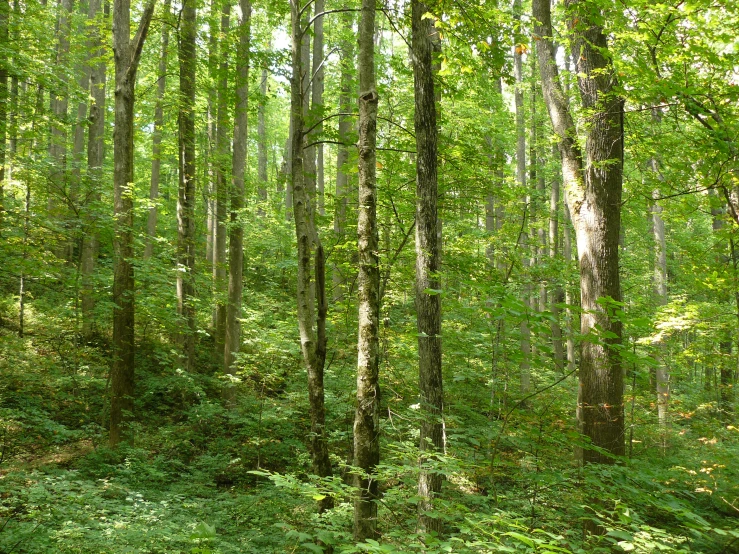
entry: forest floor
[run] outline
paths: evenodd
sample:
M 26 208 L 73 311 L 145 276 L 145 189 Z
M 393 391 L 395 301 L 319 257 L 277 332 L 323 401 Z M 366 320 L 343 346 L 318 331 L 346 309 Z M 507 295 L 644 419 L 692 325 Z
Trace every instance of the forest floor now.
M 311 477 L 304 441 L 308 427 L 302 370 L 261 381 L 253 376 L 245 380 L 237 404 L 225 406 L 221 399 L 221 380 L 209 373 L 186 374 L 177 367 L 176 354 L 166 342 L 142 342 L 137 351 L 136 446 L 113 451 L 106 447 L 105 422 L 109 355 L 105 338 L 86 345 L 44 320 L 45 330 L 20 339 L 12 329 L 0 328 L 0 553 L 244 553 L 321 552 L 321 544 L 334 544 L 336 552 L 672 552 L 739 553 L 739 428 L 720 420 L 714 405 L 695 391 L 676 396 L 670 432 L 664 437 L 652 423 L 653 404 L 639 397 L 640 410 L 632 414 L 635 435 L 629 458 L 614 466 L 585 470 L 574 463 L 573 446 L 579 439 L 561 389 L 540 394 L 535 403 L 492 416 L 464 406 L 451 385 L 448 451 L 434 466 L 446 476 L 444 497 L 437 509 L 445 524 L 445 536 L 430 537 L 418 532 L 415 525 L 417 471 L 413 411 L 392 403 L 402 396 L 398 382 L 390 383 L 383 426 L 383 463 L 377 473 L 381 482 L 380 525 L 383 541 L 356 546 L 351 539 L 352 510 L 350 480 L 351 392 L 329 396 L 329 421 L 337 478 L 321 481 Z M 315 514 L 316 500 L 327 494 L 335 496 L 337 508 L 322 516 Z M 606 535 L 586 536 L 582 530 L 585 521 L 597 521 Z M 327 387 L 339 389 L 337 380 L 350 378 L 337 374 L 327 379 Z

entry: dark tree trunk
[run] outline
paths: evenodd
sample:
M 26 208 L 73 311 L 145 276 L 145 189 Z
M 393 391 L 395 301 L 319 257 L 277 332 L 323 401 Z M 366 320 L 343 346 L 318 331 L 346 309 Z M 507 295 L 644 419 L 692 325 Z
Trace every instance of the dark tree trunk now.
M 167 65 L 169 36 L 169 22 L 164 22 L 162 29 L 161 53 L 159 63 L 156 101 L 152 142 L 152 158 L 150 188 L 149 200 L 150 204 L 147 220 L 147 235 L 144 256 L 145 260 L 152 256 L 157 232 L 157 219 L 158 211 L 157 204 L 159 196 L 160 175 L 161 171 L 161 150 L 162 130 L 164 123 L 164 96 L 166 88 Z M 171 0 L 165 0 L 164 9 L 165 18 L 169 16 Z
M 431 19 L 422 17 L 430 10 L 424 3 L 412 0 L 412 57 L 414 77 L 416 150 L 416 272 L 415 299 L 417 314 L 419 361 L 419 385 L 422 419 L 420 431 L 421 471 L 419 477 L 419 527 L 427 531 L 441 532 L 442 521 L 427 514 L 433 507 L 433 498 L 441 492 L 442 475 L 426 467 L 434 453 L 443 451 L 443 396 L 441 344 L 440 243 L 438 239 L 437 184 L 437 127 L 433 67 L 434 42 L 438 42 L 438 36 Z
M 376 178 L 376 143 L 378 96 L 376 91 L 374 54 L 375 0 L 363 0 L 359 31 L 359 193 L 358 234 L 359 269 L 357 282 L 359 307 L 358 330 L 357 402 L 354 425 L 354 465 L 362 470 L 362 474 L 355 477 L 355 486 L 360 490 L 354 506 L 354 537 L 357 542 L 377 538 L 377 509 L 378 481 L 372 474 L 380 459 L 379 436 L 379 326 L 380 304 L 379 242 L 376 209 L 377 201 Z
M 236 72 L 236 93 L 233 144 L 231 204 L 230 223 L 228 301 L 224 350 L 224 371 L 228 374 L 232 373 L 231 367 L 239 350 L 240 344 L 240 321 L 243 285 L 242 277 L 243 267 L 243 224 L 239 218 L 244 205 L 244 188 L 247 148 L 249 54 L 251 5 L 250 0 L 240 0 L 242 18 L 239 27 L 239 42 L 237 55 L 238 65 Z
M 94 309 L 95 305 L 94 288 L 92 280 L 98 248 L 97 221 L 95 215 L 101 196 L 100 190 L 105 150 L 104 136 L 105 132 L 106 66 L 103 56 L 105 45 L 105 38 L 99 25 L 95 24 L 90 29 L 89 45 L 90 51 L 97 54 L 93 57 L 99 61 L 90 70 L 90 102 L 88 119 L 87 178 L 92 209 L 88 209 L 84 219 L 80 266 L 82 287 L 81 292 L 81 308 L 83 324 L 83 336 L 89 338 L 95 331 L 95 322 Z M 101 0 L 89 0 L 89 17 L 94 20 L 100 10 Z M 105 21 L 109 15 L 109 6 L 106 2 L 104 13 Z
M 215 356 L 217 364 L 222 365 L 225 345 L 228 285 L 228 267 L 226 257 L 229 192 L 228 179 L 228 164 L 230 152 L 229 138 L 228 89 L 228 54 L 226 44 L 230 18 L 230 0 L 223 0 L 220 30 L 221 38 L 219 51 L 220 59 L 217 82 L 216 143 L 216 157 L 215 161 L 216 177 L 215 246 L 213 272 L 215 291 Z
M 110 444 L 113 448 L 121 442 L 132 442 L 133 436 L 129 425 L 133 416 L 134 402 L 134 296 L 133 199 L 130 183 L 134 183 L 134 94 L 138 64 L 153 12 L 155 0 L 150 0 L 143 12 L 136 35 L 132 40 L 130 36 L 130 0 L 115 0 L 113 16 L 113 44 L 115 67 L 114 194 L 114 274 L 113 297 L 114 306 L 113 345 L 113 361 L 111 382 Z
M 185 320 L 186 328 L 181 334 L 181 339 L 187 370 L 194 369 L 195 350 L 195 309 L 194 305 L 195 235 L 196 170 L 195 161 L 195 94 L 197 57 L 196 44 L 197 31 L 196 22 L 196 0 L 185 0 L 182 7 L 179 36 L 179 111 L 178 116 L 179 138 L 179 178 L 177 211 L 178 231 L 177 259 L 178 263 L 177 280 L 178 314 Z
M 8 71 L 4 62 L 0 67 L 0 233 L 2 232 L 4 204 L 4 192 L 6 173 L 5 167 L 6 161 L 6 143 L 9 89 L 8 88 Z M 0 0 L 0 48 L 7 53 L 9 50 L 9 25 L 10 5 L 8 0 Z
M 258 109 L 258 140 L 257 144 L 258 156 L 258 177 L 259 181 L 258 192 L 258 197 L 261 202 L 265 202 L 268 198 L 267 191 L 268 176 L 267 167 L 267 146 L 266 123 L 266 112 L 267 92 L 268 72 L 266 68 L 263 68 L 261 73 L 260 86 L 260 93 Z

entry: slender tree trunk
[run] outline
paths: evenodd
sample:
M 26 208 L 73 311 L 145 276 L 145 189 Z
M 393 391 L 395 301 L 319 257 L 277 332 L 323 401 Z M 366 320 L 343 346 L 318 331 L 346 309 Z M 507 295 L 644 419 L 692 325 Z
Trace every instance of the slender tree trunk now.
M 422 418 L 420 432 L 421 468 L 418 487 L 419 500 L 419 527 L 428 532 L 441 532 L 442 521 L 428 514 L 434 507 L 434 498 L 441 492 L 442 474 L 428 468 L 428 463 L 434 453 L 443 451 L 443 387 L 441 359 L 441 302 L 439 273 L 440 267 L 440 245 L 438 239 L 437 128 L 433 67 L 434 42 L 440 40 L 431 19 L 423 17 L 430 9 L 418 0 L 412 0 L 412 39 L 411 54 L 414 76 L 416 154 L 416 283 L 415 298 L 417 317 L 419 360 L 419 387 Z
M 186 328 L 181 334 L 181 339 L 186 367 L 188 371 L 194 370 L 195 350 L 195 309 L 194 305 L 195 235 L 196 174 L 195 153 L 195 96 L 197 57 L 196 40 L 197 36 L 196 7 L 196 0 L 185 0 L 182 6 L 179 36 L 179 108 L 178 112 L 179 142 L 179 176 L 177 212 L 178 226 L 177 261 L 178 265 L 177 280 L 178 314 L 185 320 Z
M 72 216 L 75 221 L 69 221 L 71 234 L 68 238 L 66 259 L 70 261 L 77 261 L 80 254 L 78 248 L 82 239 L 81 230 L 81 211 L 88 207 L 80 205 L 80 188 L 82 184 L 82 167 L 85 161 L 85 130 L 87 126 L 87 118 L 89 94 L 77 102 L 77 109 L 73 139 L 69 197 L 68 201 L 73 211 Z M 91 52 L 88 51 L 85 56 L 74 69 L 77 76 L 77 85 L 80 91 L 89 91 L 90 83 L 90 77 L 92 69 L 90 65 Z M 90 17 L 88 6 L 81 2 L 78 7 L 81 16 Z M 84 36 L 86 24 L 84 20 L 80 19 L 77 26 L 77 33 Z
M 9 96 L 8 83 L 8 72 L 5 63 L 0 65 L 0 234 L 2 230 L 4 215 L 4 195 L 6 175 L 6 142 L 8 115 L 8 100 Z M 0 0 L 0 49 L 6 52 L 10 52 L 9 43 L 9 27 L 10 5 L 8 0 Z
M 518 239 L 523 254 L 524 280 L 528 280 L 529 255 L 528 250 L 528 229 L 530 194 L 527 187 L 526 164 L 526 127 L 525 129 L 523 67 L 522 58 L 524 47 L 517 32 L 514 47 L 514 67 L 515 89 L 514 97 L 516 129 L 516 183 L 522 199 L 522 216 L 524 220 L 522 227 L 521 235 Z M 520 366 L 520 387 L 522 395 L 528 393 L 530 386 L 530 364 L 531 352 L 530 331 L 526 315 L 520 323 L 520 343 L 522 355 Z M 527 313 L 532 308 L 531 297 L 531 284 L 525 284 L 522 291 Z M 514 16 L 520 26 L 521 14 L 521 0 L 514 0 L 513 6 Z
M 660 189 L 654 189 L 652 195 L 653 199 L 652 210 L 652 223 L 654 243 L 654 292 L 657 305 L 664 306 L 667 302 L 667 270 L 665 225 L 661 216 L 662 208 L 657 201 L 660 196 Z M 668 420 L 669 390 L 669 369 L 666 358 L 666 346 L 661 339 L 658 345 L 658 364 L 656 370 L 656 390 L 659 425 L 662 433 L 666 432 Z M 655 175 L 658 181 L 662 180 L 658 161 L 655 157 L 649 160 L 649 168 Z M 655 108 L 652 112 L 652 120 L 655 125 L 661 124 L 661 112 Z
M 311 107 L 312 119 L 319 120 L 323 115 L 324 70 L 323 66 L 324 58 L 324 46 L 323 17 L 319 17 L 314 21 L 313 36 L 312 62 Z M 325 216 L 324 195 L 323 160 L 323 145 L 319 144 L 308 149 L 306 156 L 310 155 L 312 160 L 315 160 L 315 176 L 317 191 L 317 211 L 320 216 Z M 308 138 L 308 142 L 312 143 L 322 135 L 323 124 L 318 124 Z M 325 11 L 325 0 L 315 0 L 314 10 L 316 15 Z
M 50 217 L 59 222 L 65 233 L 69 223 L 66 219 L 68 213 L 64 205 L 68 197 L 67 152 L 67 121 L 69 99 L 68 94 L 68 76 L 66 71 L 62 71 L 58 76 L 57 87 L 50 95 L 51 109 L 51 130 L 49 148 L 49 153 L 52 163 L 49 174 L 49 188 L 48 209 Z M 74 0 L 61 0 L 57 36 L 57 48 L 55 64 L 58 69 L 65 68 L 68 62 L 70 43 L 70 29 Z M 61 259 L 68 259 L 68 241 L 65 237 L 54 246 L 56 256 Z
M 105 150 L 104 136 L 105 132 L 106 65 L 103 58 L 105 43 L 101 22 L 95 21 L 90 30 L 88 45 L 91 52 L 95 52 L 96 63 L 90 69 L 90 100 L 88 123 L 87 170 L 88 194 L 90 201 L 84 220 L 80 263 L 81 281 L 81 293 L 82 333 L 85 338 L 90 338 L 95 331 L 95 320 L 94 311 L 95 305 L 93 276 L 98 248 L 97 213 L 101 196 L 100 191 Z M 101 0 L 89 0 L 89 20 L 96 20 L 101 7 Z M 103 20 L 107 23 L 109 8 L 106 2 Z
M 134 122 L 134 95 L 137 71 L 141 53 L 153 12 L 155 0 L 150 0 L 143 12 L 135 37 L 131 40 L 130 0 L 114 0 L 113 25 L 113 44 L 115 67 L 114 194 L 114 274 L 113 297 L 114 306 L 113 343 L 113 363 L 111 379 L 110 444 L 113 448 L 121 442 L 132 442 L 132 431 L 129 426 L 133 416 L 134 382 L 134 301 L 133 196 L 130 184 L 134 182 L 133 148 Z
M 723 417 L 731 411 L 731 386 L 732 386 L 730 357 L 731 351 L 731 341 L 729 332 L 724 328 L 718 329 L 719 337 L 718 345 L 719 349 L 718 401 Z M 709 193 L 714 199 L 711 211 L 712 219 L 712 229 L 715 235 L 720 233 L 724 225 L 724 217 L 725 209 L 719 205 L 720 201 L 715 190 L 710 190 Z M 726 245 L 722 237 L 718 242 L 717 263 L 726 265 L 731 261 L 726 253 Z M 716 374 L 714 365 L 712 372 L 714 379 Z M 731 252 L 732 257 L 736 252 Z
M 376 0 L 363 0 L 359 31 L 359 194 L 358 233 L 359 270 L 357 279 L 359 308 L 358 335 L 357 400 L 354 425 L 354 465 L 363 472 L 355 477 L 355 486 L 360 490 L 354 505 L 354 539 L 359 543 L 377 537 L 377 511 L 378 481 L 372 474 L 380 458 L 379 435 L 379 326 L 380 304 L 379 241 L 376 210 L 377 200 L 376 177 L 376 141 L 378 98 L 375 80 L 374 45 Z
M 593 445 L 606 452 L 586 448 L 583 452 L 583 462 L 614 463 L 612 455 L 620 456 L 625 454 L 624 438 L 623 374 L 619 354 L 621 343 L 621 323 L 610 315 L 615 307 L 610 301 L 621 302 L 618 249 L 622 186 L 623 150 L 623 102 L 613 91 L 617 81 L 607 55 L 607 41 L 601 27 L 592 23 L 603 16 L 590 10 L 596 9 L 578 0 L 572 1 L 570 8 L 585 32 L 574 37 L 573 56 L 577 63 L 578 81 L 583 108 L 592 114 L 588 122 L 584 164 L 573 120 L 559 81 L 552 39 L 551 15 L 549 0 L 533 0 L 533 14 L 543 92 L 554 130 L 558 136 L 568 203 L 576 232 L 581 280 L 581 300 L 582 306 L 581 333 L 592 338 L 583 342 L 581 349 L 580 377 L 582 429 Z
M 216 190 L 215 247 L 213 273 L 215 288 L 215 305 L 216 309 L 215 332 L 215 357 L 218 365 L 222 365 L 225 342 L 228 295 L 228 267 L 226 257 L 229 189 L 228 182 L 228 163 L 230 152 L 229 138 L 228 89 L 228 69 L 226 39 L 228 33 L 230 16 L 230 0 L 223 0 L 221 22 L 220 64 L 218 73 L 217 102 L 216 157 L 215 161 L 216 173 Z
M 552 300 L 550 307 L 552 314 L 551 331 L 554 355 L 555 368 L 563 372 L 564 368 L 564 357 L 562 341 L 562 333 L 560 325 L 560 311 L 559 304 L 563 303 L 564 297 L 563 289 L 559 281 L 554 288 Z M 551 261 L 555 262 L 559 255 L 559 213 L 560 191 L 560 181 L 555 172 L 552 178 L 549 207 L 549 257 Z M 553 146 L 553 153 L 556 158 L 560 155 L 555 146 Z
M 0 229 L 2 229 L 4 186 L 4 182 L 12 179 L 12 172 L 14 169 L 17 150 L 18 124 L 19 81 L 17 72 L 13 72 L 10 78 L 9 111 L 7 121 L 7 128 L 9 135 L 9 154 L 6 169 L 0 169 L 0 172 L 4 172 L 0 181 Z M 12 14 L 16 17 L 19 12 L 19 0 L 13 0 Z M 12 36 L 12 40 L 17 41 L 17 32 Z M 17 63 L 18 57 L 16 56 L 13 63 Z M 0 125 L 2 125 L 2 117 L 0 117 Z M 0 111 L 4 108 L 0 107 Z
M 258 197 L 261 202 L 267 202 L 267 185 L 268 181 L 267 162 L 267 154 L 266 115 L 267 89 L 268 75 L 267 68 L 262 68 L 260 83 L 260 98 L 258 106 L 258 140 L 257 144 L 258 154 L 258 177 L 259 181 L 258 190 Z
M 340 115 L 338 123 L 338 137 L 336 177 L 335 200 L 335 211 L 333 228 L 337 243 L 343 243 L 345 231 L 347 212 L 347 203 L 349 180 L 346 165 L 349 159 L 349 146 L 353 120 L 349 115 Z M 353 104 L 351 99 L 354 86 L 353 74 L 354 62 L 354 48 L 353 41 L 348 39 L 347 35 L 352 32 L 353 16 L 351 12 L 346 12 L 342 18 L 344 37 L 341 43 L 341 87 L 339 97 L 339 114 L 349 114 L 352 110 Z M 335 262 L 332 269 L 333 299 L 338 302 L 343 299 L 345 284 L 345 279 L 342 269 L 339 264 Z
M 157 234 L 157 223 L 159 190 L 161 166 L 161 150 L 162 130 L 164 123 L 164 96 L 166 88 L 166 82 L 169 34 L 169 25 L 166 21 L 162 26 L 162 32 L 161 53 L 159 63 L 156 101 L 154 121 L 154 128 L 152 138 L 152 161 L 149 200 L 150 204 L 147 220 L 147 233 L 144 258 L 149 259 L 153 254 L 154 244 Z M 170 12 L 171 0 L 165 0 L 164 13 L 168 18 Z
M 326 326 L 327 303 L 325 292 L 325 261 L 323 249 L 314 223 L 312 198 L 306 189 L 305 174 L 303 164 L 303 151 L 305 134 L 304 119 L 304 97 L 308 90 L 303 85 L 305 78 L 303 41 L 307 30 L 301 28 L 300 10 L 302 6 L 293 0 L 291 4 L 292 46 L 291 110 L 292 132 L 292 164 L 291 171 L 293 210 L 296 232 L 298 261 L 297 290 L 297 310 L 302 352 L 307 371 L 311 426 L 309 446 L 314 472 L 323 478 L 332 475 L 325 427 L 324 372 L 326 353 Z M 332 497 L 325 497 L 319 503 L 320 512 L 333 506 Z
M 206 150 L 207 163 L 203 170 L 207 170 L 208 178 L 205 189 L 207 213 L 206 257 L 215 281 L 215 267 L 217 232 L 217 175 L 216 171 L 217 157 L 216 147 L 218 90 L 217 85 L 219 64 L 218 60 L 219 14 L 217 0 L 210 0 L 210 9 L 208 19 L 209 34 L 208 39 L 208 74 L 209 78 L 207 89 L 207 131 L 208 145 Z M 217 325 L 217 305 L 214 301 L 212 312 L 212 327 L 215 331 Z
M 224 352 L 224 371 L 229 375 L 232 371 L 231 367 L 240 348 L 240 323 L 243 283 L 242 277 L 243 267 L 243 224 L 240 220 L 240 213 L 244 206 L 244 186 L 247 152 L 249 50 L 251 35 L 250 21 L 251 13 L 251 0 L 240 0 L 242 16 L 239 26 L 239 40 L 237 56 L 238 64 L 236 71 L 236 93 L 233 142 L 234 148 L 232 163 L 232 179 L 230 224 L 228 300 Z

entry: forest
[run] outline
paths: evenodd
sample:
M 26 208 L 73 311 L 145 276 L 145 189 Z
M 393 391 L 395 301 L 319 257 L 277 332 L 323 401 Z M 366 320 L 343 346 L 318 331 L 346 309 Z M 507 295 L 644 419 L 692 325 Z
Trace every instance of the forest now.
M 724 0 L 0 0 L 0 553 L 613 553 L 739 553 L 739 430 L 735 391 L 739 374 L 739 3 Z

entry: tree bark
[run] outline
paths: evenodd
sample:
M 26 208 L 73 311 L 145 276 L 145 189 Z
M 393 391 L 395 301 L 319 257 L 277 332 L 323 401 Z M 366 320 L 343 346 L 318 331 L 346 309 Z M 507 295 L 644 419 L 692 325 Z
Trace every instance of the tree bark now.
M 224 371 L 228 374 L 232 374 L 232 366 L 235 360 L 235 355 L 240 350 L 240 321 L 243 285 L 242 275 L 243 271 L 243 224 L 240 220 L 240 213 L 244 206 L 244 187 L 247 151 L 248 129 L 248 105 L 249 49 L 251 34 L 250 20 L 251 14 L 251 0 L 240 0 L 242 16 L 239 26 L 239 41 L 237 55 L 238 65 L 236 69 L 236 97 L 234 113 L 234 119 L 231 202 L 229 248 L 229 268 L 228 299 L 224 353 Z
M 338 128 L 338 141 L 336 166 L 334 232 L 338 245 L 343 243 L 346 225 L 349 176 L 345 166 L 349 159 L 349 146 L 353 121 L 349 115 L 339 115 Z M 351 12 L 345 12 L 342 18 L 344 37 L 341 43 L 341 87 L 339 95 L 339 114 L 350 114 L 353 108 L 352 95 L 354 84 L 353 76 L 354 64 L 354 48 L 353 41 L 345 37 L 352 32 L 353 16 Z M 334 262 L 332 272 L 333 297 L 335 301 L 343 300 L 345 284 L 345 277 L 339 263 Z
M 93 277 L 99 242 L 97 232 L 97 205 L 102 197 L 100 191 L 105 151 L 105 109 L 106 87 L 106 64 L 103 58 L 105 46 L 105 38 L 101 23 L 96 21 L 90 28 L 88 46 L 97 61 L 90 69 L 90 93 L 91 101 L 89 105 L 87 159 L 87 178 L 92 209 L 88 209 L 84 218 L 80 264 L 81 280 L 81 295 L 82 333 L 84 337 L 89 339 L 95 331 L 95 317 L 94 313 L 95 303 Z M 101 7 L 101 0 L 89 0 L 89 19 L 96 20 Z M 107 24 L 109 8 L 107 1 L 104 10 L 104 20 Z
M 9 96 L 8 81 L 8 71 L 4 62 L 0 67 L 0 233 L 2 232 L 4 209 L 4 196 L 6 172 L 6 142 L 8 115 L 8 100 Z M 0 3 L 0 48 L 7 53 L 9 50 L 9 27 L 10 5 L 8 0 L 2 0 Z
M 357 281 L 359 310 L 358 331 L 357 401 L 354 424 L 354 466 L 362 471 L 355 476 L 355 487 L 360 491 L 354 503 L 354 538 L 358 543 L 377 537 L 377 511 L 378 481 L 372 474 L 380 459 L 379 436 L 379 327 L 380 305 L 379 240 L 376 209 L 377 203 L 376 176 L 376 143 L 378 98 L 375 79 L 374 46 L 376 0 L 363 0 L 359 29 L 359 187 L 358 238 L 359 268 Z
M 319 17 L 314 21 L 313 36 L 312 62 L 311 101 L 311 111 L 312 119 L 317 120 L 323 117 L 324 69 L 323 65 L 324 59 L 324 46 L 323 17 Z M 315 164 L 315 177 L 317 192 L 317 211 L 320 216 L 325 216 L 324 197 L 323 151 L 323 144 L 317 144 L 306 151 L 306 156 L 310 156 Z M 308 142 L 312 143 L 322 134 L 323 126 L 321 122 L 309 135 Z M 325 0 L 315 0 L 314 9 L 316 14 L 324 13 L 325 8 Z
M 149 200 L 150 204 L 147 220 L 147 234 L 144 255 L 144 260 L 152 257 L 157 233 L 157 223 L 159 190 L 161 166 L 161 150 L 162 130 L 164 123 L 164 96 L 166 88 L 166 82 L 169 34 L 169 24 L 165 21 L 162 26 L 161 52 L 158 69 L 158 75 L 156 102 L 154 120 L 154 127 L 152 139 L 152 159 Z M 171 0 L 165 0 L 164 9 L 165 17 L 169 17 Z
M 311 427 L 309 446 L 314 471 L 318 476 L 326 477 L 332 474 L 325 428 L 324 369 L 326 353 L 326 324 L 327 302 L 325 292 L 325 262 L 323 249 L 314 223 L 312 199 L 306 188 L 305 175 L 303 164 L 303 151 L 305 134 L 304 121 L 304 100 L 307 90 L 303 85 L 306 77 L 303 61 L 305 57 L 303 45 L 306 29 L 301 29 L 300 5 L 295 0 L 291 2 L 292 74 L 291 80 L 292 164 L 291 171 L 293 211 L 296 232 L 298 261 L 297 290 L 297 309 L 301 348 L 307 372 Z M 319 508 L 322 512 L 333 506 L 333 500 L 330 496 L 319 501 Z
M 258 176 L 259 182 L 258 191 L 258 195 L 260 202 L 266 202 L 268 197 L 267 192 L 268 175 L 267 168 L 267 154 L 266 113 L 267 91 L 268 72 L 266 67 L 262 69 L 260 83 L 260 94 L 258 108 L 258 139 L 257 143 L 258 155 Z
M 195 157 L 195 96 L 197 57 L 196 43 L 197 33 L 195 0 L 185 0 L 182 7 L 179 36 L 179 48 L 178 52 L 180 72 L 179 79 L 178 140 L 178 155 L 179 171 L 177 216 L 178 224 L 177 263 L 177 283 L 178 313 L 185 321 L 186 328 L 181 332 L 180 338 L 183 348 L 186 369 L 191 372 L 194 368 L 195 352 L 195 309 L 194 305 L 195 237 L 196 170 Z
M 213 271 L 216 315 L 215 324 L 215 356 L 218 366 L 223 364 L 224 356 L 228 294 L 228 267 L 226 257 L 229 189 L 228 182 L 228 164 L 230 152 L 229 138 L 228 89 L 228 61 L 226 43 L 230 17 L 230 0 L 223 0 L 220 29 L 221 41 L 219 50 L 220 58 L 217 86 L 216 143 L 216 189 L 215 244 Z
M 523 65 L 522 60 L 523 50 L 522 37 L 516 32 L 513 55 L 514 59 L 514 67 L 515 89 L 514 97 L 516 130 L 516 182 L 521 198 L 523 224 L 518 242 L 523 256 L 522 264 L 524 269 L 523 279 L 528 280 L 529 255 L 528 230 L 530 195 L 528 190 L 526 170 L 526 131 L 525 127 Z M 520 324 L 520 344 L 522 356 L 520 364 L 520 390 L 523 395 L 528 394 L 530 387 L 530 366 L 531 350 L 530 331 L 526 313 Z M 522 287 L 522 291 L 526 312 L 532 308 L 531 295 L 531 285 L 527 283 Z M 520 26 L 521 16 L 521 0 L 514 0 L 513 6 L 514 18 Z
M 67 148 L 67 122 L 69 98 L 69 90 L 68 76 L 66 71 L 61 71 L 58 76 L 57 87 L 50 95 L 51 113 L 51 130 L 49 146 L 49 153 L 52 163 L 49 174 L 49 187 L 48 208 L 49 216 L 58 222 L 65 236 L 69 225 L 67 220 L 68 214 L 66 203 L 68 199 Z M 61 0 L 58 20 L 57 39 L 57 47 L 55 63 L 56 68 L 61 69 L 67 66 L 70 46 L 70 29 L 74 0 Z M 64 235 L 53 247 L 57 258 L 69 260 L 69 242 Z
M 114 0 L 113 25 L 113 44 L 115 67 L 114 194 L 114 274 L 113 297 L 114 306 L 113 343 L 113 363 L 111 379 L 110 446 L 115 447 L 122 442 L 133 442 L 133 435 L 129 425 L 132 420 L 134 405 L 134 301 L 133 196 L 131 185 L 134 181 L 134 109 L 136 75 L 144 42 L 146 37 L 154 8 L 155 0 L 149 0 L 142 15 L 135 37 L 131 39 L 130 0 Z
M 559 305 L 564 301 L 564 293 L 561 285 L 558 281 L 554 288 L 552 300 L 550 307 L 552 314 L 552 321 L 550 326 L 553 346 L 555 366 L 557 370 L 564 371 L 564 357 L 562 339 L 562 333 L 560 323 L 560 310 Z M 552 177 L 549 204 L 549 257 L 552 262 L 555 262 L 559 255 L 559 214 L 560 192 L 560 181 L 555 172 Z M 556 146 L 553 146 L 553 153 L 555 157 L 559 155 Z
M 443 398 L 440 276 L 440 244 L 438 238 L 437 116 L 436 112 L 433 67 L 434 42 L 438 42 L 439 37 L 431 19 L 423 17 L 430 9 L 418 0 L 412 0 L 412 34 L 411 55 L 414 77 L 416 156 L 416 270 L 415 300 L 417 315 L 419 362 L 419 388 L 422 419 L 420 430 L 420 470 L 418 487 L 419 501 L 419 528 L 428 532 L 442 532 L 442 520 L 428 515 L 434 505 L 434 499 L 441 491 L 442 475 L 428 468 L 428 463 L 435 453 L 443 451 Z
M 567 197 L 576 234 L 581 280 L 581 301 L 582 305 L 581 332 L 585 336 L 581 348 L 580 375 L 582 430 L 594 446 L 604 449 L 605 453 L 588 448 L 583 451 L 583 462 L 614 463 L 614 457 L 625 454 L 624 438 L 623 374 L 619 354 L 621 343 L 621 322 L 612 315 L 621 299 L 618 250 L 622 188 L 623 154 L 623 101 L 613 92 L 617 80 L 607 54 L 607 41 L 601 27 L 593 22 L 603 15 L 589 11 L 595 9 L 578 0 L 571 2 L 572 25 L 576 32 L 573 45 L 573 57 L 577 62 L 578 81 L 583 108 L 592 114 L 588 121 L 584 163 L 573 120 L 559 81 L 552 39 L 551 14 L 549 0 L 533 0 L 533 12 L 543 94 L 554 130 L 558 137 Z

